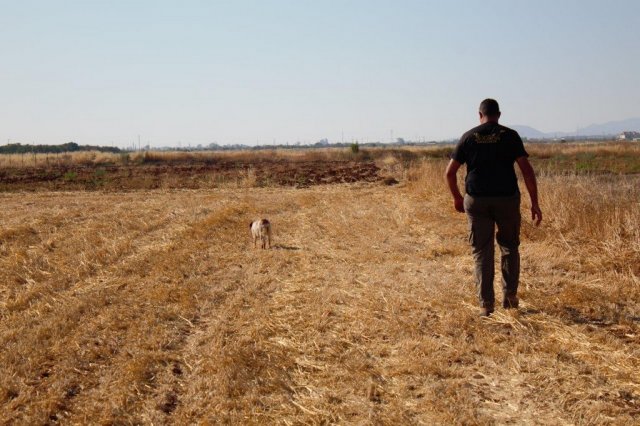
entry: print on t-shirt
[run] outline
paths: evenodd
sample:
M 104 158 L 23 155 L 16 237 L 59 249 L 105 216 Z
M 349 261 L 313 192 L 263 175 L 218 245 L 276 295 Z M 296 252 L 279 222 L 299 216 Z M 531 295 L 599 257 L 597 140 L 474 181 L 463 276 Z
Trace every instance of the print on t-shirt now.
M 506 131 L 504 130 L 500 130 L 500 131 L 496 133 L 486 134 L 482 134 L 478 132 L 474 133 L 474 136 L 477 142 L 477 143 L 481 144 L 492 143 L 497 143 L 500 141 L 502 134 Z

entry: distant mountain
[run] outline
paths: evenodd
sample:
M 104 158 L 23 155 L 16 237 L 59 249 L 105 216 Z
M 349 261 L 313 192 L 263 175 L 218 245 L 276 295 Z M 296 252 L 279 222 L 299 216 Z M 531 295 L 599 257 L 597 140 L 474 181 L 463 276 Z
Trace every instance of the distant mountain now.
M 542 132 L 536 129 L 529 126 L 519 125 L 515 125 L 511 126 L 508 126 L 515 130 L 519 133 L 521 137 L 525 138 L 536 139 L 542 139 L 550 137 L 548 134 Z
M 580 129 L 580 135 L 603 135 L 618 134 L 624 131 L 640 131 L 640 118 L 630 118 L 630 119 L 618 121 L 613 121 L 601 124 L 594 124 Z
M 591 136 L 609 136 L 616 135 L 625 131 L 640 131 L 640 118 L 631 118 L 626 120 L 612 121 L 600 124 L 595 124 L 579 129 L 578 132 L 542 132 L 529 126 L 521 125 L 515 125 L 509 126 L 518 132 L 523 138 L 538 139 L 547 139 L 560 137 Z

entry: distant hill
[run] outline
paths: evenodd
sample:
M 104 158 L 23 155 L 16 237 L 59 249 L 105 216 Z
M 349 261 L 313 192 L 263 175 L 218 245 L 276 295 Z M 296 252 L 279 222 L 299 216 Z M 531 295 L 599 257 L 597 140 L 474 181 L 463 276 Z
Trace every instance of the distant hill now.
M 579 129 L 579 132 L 542 132 L 532 127 L 524 125 L 515 125 L 509 126 L 518 132 L 523 138 L 538 139 L 546 139 L 559 137 L 592 136 L 613 136 L 625 131 L 640 131 L 640 118 L 631 118 L 626 120 L 612 121 L 600 124 L 595 124 Z
M 640 131 L 640 118 L 630 118 L 630 119 L 618 121 L 613 121 L 601 124 L 594 124 L 580 129 L 580 135 L 603 135 L 618 134 L 624 131 Z
M 521 137 L 525 138 L 538 139 L 542 139 L 550 137 L 548 134 L 542 132 L 536 129 L 529 126 L 519 125 L 512 126 L 508 126 L 515 130 L 519 133 Z

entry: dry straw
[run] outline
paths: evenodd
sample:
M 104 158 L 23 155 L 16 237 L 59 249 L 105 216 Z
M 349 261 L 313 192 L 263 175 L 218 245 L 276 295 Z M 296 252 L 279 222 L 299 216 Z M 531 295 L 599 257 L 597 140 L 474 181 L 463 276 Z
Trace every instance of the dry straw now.
M 498 310 L 490 319 L 477 318 L 464 216 L 454 212 L 441 177 L 446 160 L 425 155 L 411 161 L 387 152 L 376 157 L 382 170 L 401 181 L 400 185 L 365 184 L 316 186 L 308 188 L 252 187 L 248 173 L 246 185 L 210 190 L 164 190 L 125 192 L 0 193 L 0 348 L 0 423 L 129 424 L 219 424 L 633 424 L 640 413 L 639 338 L 640 192 L 637 175 L 545 174 L 539 179 L 544 221 L 541 229 L 523 221 L 521 308 L 516 312 Z M 268 217 L 274 225 L 274 250 L 253 250 L 247 224 L 256 217 Z

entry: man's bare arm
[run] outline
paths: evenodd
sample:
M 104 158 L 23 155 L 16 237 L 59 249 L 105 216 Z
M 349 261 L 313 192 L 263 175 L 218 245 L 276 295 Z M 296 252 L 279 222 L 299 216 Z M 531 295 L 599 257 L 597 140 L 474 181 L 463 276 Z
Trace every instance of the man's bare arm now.
M 457 172 L 461 165 L 462 164 L 452 159 L 449 163 L 446 169 L 445 176 L 449 189 L 454 199 L 454 205 L 455 209 L 459 212 L 464 212 L 463 197 L 458 187 L 457 180 Z
M 542 214 L 538 200 L 538 193 L 536 177 L 533 168 L 527 158 L 523 156 L 516 159 L 517 164 L 522 172 L 525 183 L 531 199 L 531 207 L 532 219 L 537 227 L 542 220 Z

